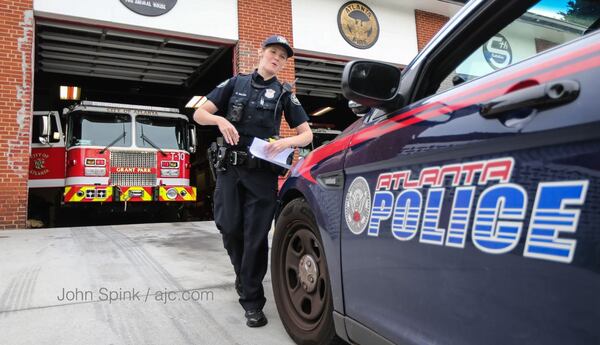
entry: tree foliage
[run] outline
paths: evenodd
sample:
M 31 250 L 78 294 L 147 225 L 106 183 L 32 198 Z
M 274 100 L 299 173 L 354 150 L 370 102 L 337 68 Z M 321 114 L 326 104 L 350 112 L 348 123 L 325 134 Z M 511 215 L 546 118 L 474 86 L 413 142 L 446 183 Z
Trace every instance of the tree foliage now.
M 560 12 L 560 14 L 564 16 L 564 20 L 568 22 L 588 27 L 597 19 L 600 17 L 600 0 L 570 0 L 567 4 L 567 12 Z

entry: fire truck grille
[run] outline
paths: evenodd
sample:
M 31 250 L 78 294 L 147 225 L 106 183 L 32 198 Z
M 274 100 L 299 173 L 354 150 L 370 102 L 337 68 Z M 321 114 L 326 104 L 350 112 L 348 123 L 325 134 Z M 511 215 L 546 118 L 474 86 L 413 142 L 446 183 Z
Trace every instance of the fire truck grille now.
M 114 168 L 148 168 L 152 169 L 156 168 L 156 154 L 152 152 L 134 152 L 136 151 L 118 152 L 111 152 L 111 166 Z M 156 185 L 156 173 L 122 172 L 111 172 L 111 178 L 112 184 L 120 186 L 152 186 Z

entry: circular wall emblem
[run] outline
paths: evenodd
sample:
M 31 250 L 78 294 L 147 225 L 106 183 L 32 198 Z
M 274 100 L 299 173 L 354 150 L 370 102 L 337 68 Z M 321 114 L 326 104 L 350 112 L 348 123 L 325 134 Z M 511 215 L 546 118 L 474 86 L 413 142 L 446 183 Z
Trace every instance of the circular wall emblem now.
M 367 49 L 373 46 L 377 41 L 379 33 L 379 23 L 373 11 L 366 5 L 358 1 L 350 1 L 343 5 L 340 9 L 337 16 L 338 28 L 343 38 L 351 45 L 356 48 L 363 49 Z
M 512 60 L 512 50 L 510 45 L 508 41 L 504 36 L 500 34 L 495 34 L 483 47 L 483 51 L 484 57 L 488 63 L 492 68 L 496 70 L 507 66 L 511 64 Z
M 369 220 L 371 203 L 371 198 L 369 186 L 366 180 L 362 177 L 356 177 L 353 181 L 348 189 L 345 200 L 344 207 L 345 217 L 346 223 L 351 232 L 357 235 L 361 234 L 365 229 Z
M 164 14 L 170 11 L 176 4 L 178 0 L 120 0 L 122 4 L 132 11 L 139 14 L 147 16 L 159 16 Z

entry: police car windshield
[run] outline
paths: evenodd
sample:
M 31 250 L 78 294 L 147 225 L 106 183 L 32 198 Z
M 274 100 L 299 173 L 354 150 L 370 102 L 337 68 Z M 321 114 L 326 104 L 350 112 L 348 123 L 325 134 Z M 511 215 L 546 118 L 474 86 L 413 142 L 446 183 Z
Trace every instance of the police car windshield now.
M 162 118 L 150 116 L 136 116 L 136 146 L 147 148 L 156 148 L 154 145 L 161 149 L 173 149 L 184 150 L 186 146 L 186 120 L 175 118 Z
M 68 140 L 69 146 L 100 146 L 104 147 L 112 143 L 111 147 L 130 147 L 132 142 L 131 127 L 131 116 L 126 114 L 119 114 L 99 112 L 89 112 L 79 111 L 70 114 Z M 115 142 L 114 142 L 117 137 L 122 137 Z

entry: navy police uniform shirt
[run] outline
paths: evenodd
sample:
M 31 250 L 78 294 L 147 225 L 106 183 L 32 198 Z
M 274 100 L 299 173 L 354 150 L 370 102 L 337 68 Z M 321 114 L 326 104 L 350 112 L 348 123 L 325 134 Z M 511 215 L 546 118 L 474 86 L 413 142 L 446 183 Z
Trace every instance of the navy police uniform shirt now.
M 226 116 L 234 103 L 244 103 L 244 110 L 241 122 L 233 124 L 241 135 L 265 138 L 278 134 L 281 121 L 281 110 L 285 113 L 285 118 L 292 129 L 309 120 L 308 116 L 295 95 L 291 93 L 283 94 L 277 106 L 277 101 L 283 89 L 276 76 L 266 81 L 255 71 L 251 74 L 251 82 L 241 82 L 250 79 L 242 75 L 235 76 L 223 82 L 207 95 L 207 99 L 213 102 L 222 116 Z M 275 105 L 278 109 L 274 115 Z

